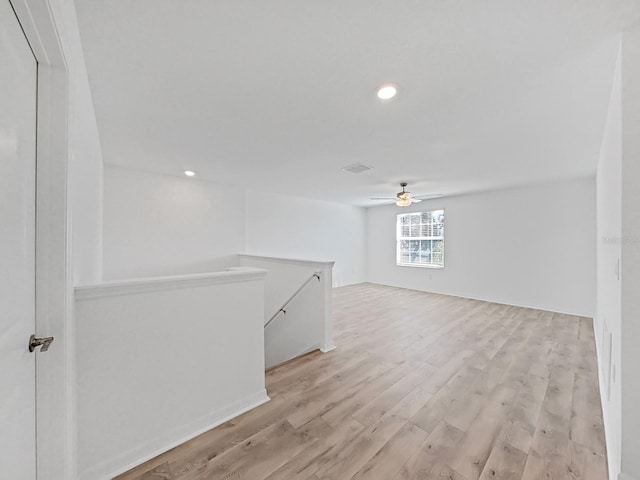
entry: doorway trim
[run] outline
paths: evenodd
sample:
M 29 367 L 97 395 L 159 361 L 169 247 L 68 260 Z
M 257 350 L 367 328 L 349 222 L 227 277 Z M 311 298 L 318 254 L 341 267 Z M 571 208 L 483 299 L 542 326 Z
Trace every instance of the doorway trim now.
M 36 306 L 35 333 L 39 336 L 55 336 L 55 342 L 46 354 L 36 353 L 36 459 L 38 480 L 76 479 L 75 400 L 75 366 L 71 262 L 70 247 L 70 224 L 68 212 L 68 177 L 67 172 L 69 144 L 69 71 L 56 19 L 62 22 L 64 4 L 55 0 L 10 0 L 34 54 L 38 65 L 36 179 Z

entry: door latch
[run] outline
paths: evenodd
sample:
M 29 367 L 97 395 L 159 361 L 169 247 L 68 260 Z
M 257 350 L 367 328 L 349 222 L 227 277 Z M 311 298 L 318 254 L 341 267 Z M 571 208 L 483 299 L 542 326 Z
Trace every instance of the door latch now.
M 30 352 L 34 352 L 37 347 L 41 347 L 40 351 L 43 352 L 47 351 L 54 340 L 54 337 L 45 337 L 39 338 L 32 334 L 30 337 L 28 347 Z

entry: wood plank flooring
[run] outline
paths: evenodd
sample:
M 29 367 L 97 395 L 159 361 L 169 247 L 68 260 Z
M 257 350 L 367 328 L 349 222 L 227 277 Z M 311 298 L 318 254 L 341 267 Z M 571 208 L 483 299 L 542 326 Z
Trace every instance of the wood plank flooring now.
M 592 323 L 586 318 L 370 284 L 362 284 L 334 289 L 335 351 L 325 354 L 315 352 L 266 372 L 267 386 L 271 401 L 192 440 L 118 477 L 122 480 L 298 480 L 426 480 L 430 479 L 475 480 L 607 479 L 607 466 Z

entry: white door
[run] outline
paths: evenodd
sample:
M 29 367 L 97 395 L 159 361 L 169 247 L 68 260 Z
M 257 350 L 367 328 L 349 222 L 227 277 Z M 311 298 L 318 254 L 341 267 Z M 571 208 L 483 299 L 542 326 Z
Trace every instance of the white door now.
M 15 480 L 32 480 L 36 478 L 35 425 L 35 360 L 37 353 L 30 353 L 27 347 L 29 339 L 35 328 L 35 193 L 37 64 L 15 15 L 9 0 L 0 0 L 0 478 Z

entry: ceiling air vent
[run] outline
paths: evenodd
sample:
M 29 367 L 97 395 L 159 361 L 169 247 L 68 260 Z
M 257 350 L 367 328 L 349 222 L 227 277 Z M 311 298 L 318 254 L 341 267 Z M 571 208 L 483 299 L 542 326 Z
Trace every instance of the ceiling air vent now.
M 341 170 L 347 171 L 353 173 L 361 173 L 372 169 L 372 167 L 370 167 L 361 163 L 354 163 L 341 168 L 343 169 Z

